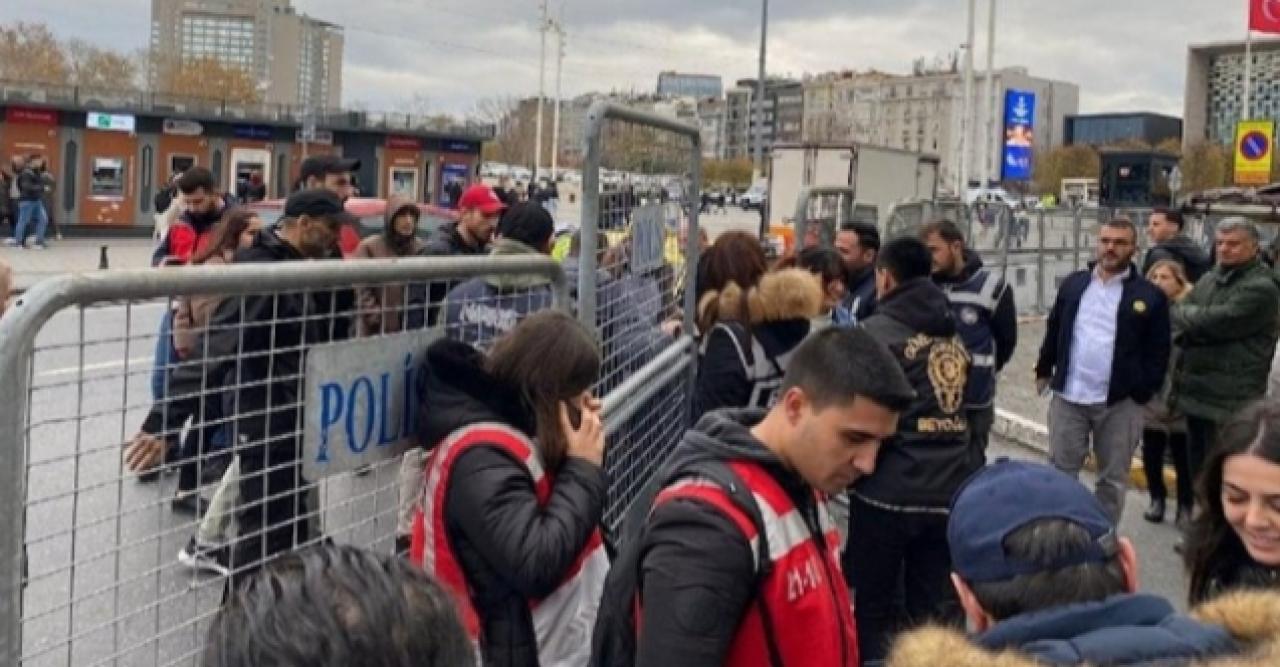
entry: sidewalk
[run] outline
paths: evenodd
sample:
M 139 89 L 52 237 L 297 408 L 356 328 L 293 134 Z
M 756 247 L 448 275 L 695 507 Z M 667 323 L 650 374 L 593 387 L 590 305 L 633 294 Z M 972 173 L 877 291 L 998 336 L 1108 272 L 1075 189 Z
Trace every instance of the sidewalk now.
M 41 280 L 66 273 L 99 271 L 101 248 L 106 246 L 109 269 L 145 268 L 150 266 L 150 259 L 153 249 L 153 241 L 148 238 L 102 239 L 84 238 L 70 238 L 59 241 L 51 241 L 48 249 L 43 251 L 4 247 L 0 247 L 0 257 L 12 267 L 14 278 L 14 291 L 23 291 Z

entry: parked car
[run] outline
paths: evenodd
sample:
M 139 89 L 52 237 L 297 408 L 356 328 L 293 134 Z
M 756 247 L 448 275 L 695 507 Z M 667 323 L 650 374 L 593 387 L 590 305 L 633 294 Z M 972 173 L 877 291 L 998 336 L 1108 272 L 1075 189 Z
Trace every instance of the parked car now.
M 756 185 L 747 190 L 739 199 L 739 203 L 744 210 L 762 209 L 769 198 L 766 187 L 761 185 Z
M 370 198 L 352 198 L 345 203 L 348 212 L 358 217 L 358 229 L 346 226 L 342 229 L 339 241 L 344 257 L 351 256 L 363 238 L 381 233 L 384 229 L 387 200 Z M 430 204 L 418 203 L 418 207 L 421 212 L 418 228 L 418 235 L 424 239 L 433 234 L 438 233 L 442 226 L 458 220 L 458 212 Z M 269 226 L 274 225 L 283 214 L 285 200 L 279 199 L 260 202 L 248 205 Z

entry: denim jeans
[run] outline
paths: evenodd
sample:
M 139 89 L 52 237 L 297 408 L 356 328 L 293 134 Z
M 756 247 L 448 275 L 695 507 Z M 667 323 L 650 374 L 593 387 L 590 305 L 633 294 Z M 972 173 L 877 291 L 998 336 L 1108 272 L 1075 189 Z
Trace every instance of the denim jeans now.
M 176 352 L 173 347 L 172 336 L 173 314 L 172 310 L 167 310 L 161 320 L 155 352 L 155 359 L 151 376 L 151 389 L 153 402 L 158 402 L 164 399 L 166 395 L 167 376 L 170 368 L 176 361 Z
M 48 223 L 48 215 L 41 201 L 19 201 L 18 222 L 15 231 L 14 238 L 19 244 L 24 243 L 27 235 L 28 226 L 34 217 L 36 222 L 36 243 L 44 246 Z

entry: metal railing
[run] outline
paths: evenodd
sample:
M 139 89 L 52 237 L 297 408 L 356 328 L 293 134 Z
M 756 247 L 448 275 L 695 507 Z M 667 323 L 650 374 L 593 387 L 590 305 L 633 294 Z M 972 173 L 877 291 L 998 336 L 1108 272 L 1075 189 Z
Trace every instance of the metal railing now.
M 391 112 L 378 112 L 341 108 L 311 109 L 309 118 L 305 106 L 240 101 L 211 97 L 183 96 L 157 92 L 120 89 L 105 89 L 76 86 L 0 80 L 0 103 L 27 104 L 82 110 L 119 111 L 224 120 L 231 122 L 266 122 L 305 125 L 308 120 L 313 120 L 318 128 L 336 130 L 381 130 L 397 132 L 411 132 L 482 141 L 492 140 L 496 135 L 496 127 L 491 124 L 472 122 L 443 122 L 437 117 Z

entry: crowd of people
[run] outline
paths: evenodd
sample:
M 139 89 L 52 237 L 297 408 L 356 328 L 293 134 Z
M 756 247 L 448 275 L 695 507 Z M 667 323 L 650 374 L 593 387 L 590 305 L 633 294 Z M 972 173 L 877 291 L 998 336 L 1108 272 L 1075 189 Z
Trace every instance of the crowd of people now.
M 228 595 L 205 643 L 206 665 L 879 665 L 1276 664 L 1280 657 L 1280 529 L 1280 408 L 1264 400 L 1280 325 L 1280 282 L 1260 257 L 1258 230 L 1242 219 L 1219 223 L 1212 262 L 1187 241 L 1177 211 L 1158 210 L 1146 226 L 1153 245 L 1139 271 L 1137 225 L 1117 217 L 1099 227 L 1096 264 L 1064 279 L 1041 342 L 1034 383 L 1051 393 L 1049 464 L 987 460 L 999 376 L 1019 344 L 1013 291 L 972 252 L 954 222 L 935 221 L 915 236 L 883 239 L 874 225 L 850 223 L 836 231 L 833 248 L 807 248 L 772 265 L 754 235 L 725 232 L 700 253 L 695 285 L 683 286 L 664 271 L 631 266 L 629 240 L 598 248 L 597 327 L 556 308 L 546 279 L 497 277 L 296 293 L 181 298 L 162 324 L 153 407 L 125 452 L 128 467 L 151 480 L 162 467 L 180 471 L 174 509 L 202 517 L 180 561 L 229 577 Z M 326 341 L 436 328 L 418 376 L 416 446 L 401 458 L 395 553 L 379 554 L 322 540 L 300 461 L 305 349 Z M 183 212 L 157 251 L 157 264 L 189 265 L 331 259 L 350 193 L 349 162 L 318 157 L 272 227 L 215 193 L 211 174 L 195 167 L 176 181 Z M 616 534 L 602 530 L 610 488 L 601 389 L 687 332 L 699 345 L 690 428 L 657 464 Z M 419 207 L 407 201 L 389 201 L 382 233 L 364 240 L 350 262 L 368 258 L 551 255 L 556 224 L 548 209 L 477 184 L 457 194 L 458 220 L 424 240 L 418 237 Z M 1132 456 L 1141 445 L 1152 500 L 1145 519 L 1165 520 L 1165 456 L 1177 464 L 1176 503 L 1192 613 L 1138 590 L 1139 548 L 1119 532 Z M 688 286 L 697 308 L 691 333 L 664 304 Z M 1091 453 L 1099 472 L 1092 492 L 1075 480 Z M 575 237 L 563 264 L 576 275 L 585 266 Z M 206 509 L 198 489 L 218 485 Z

